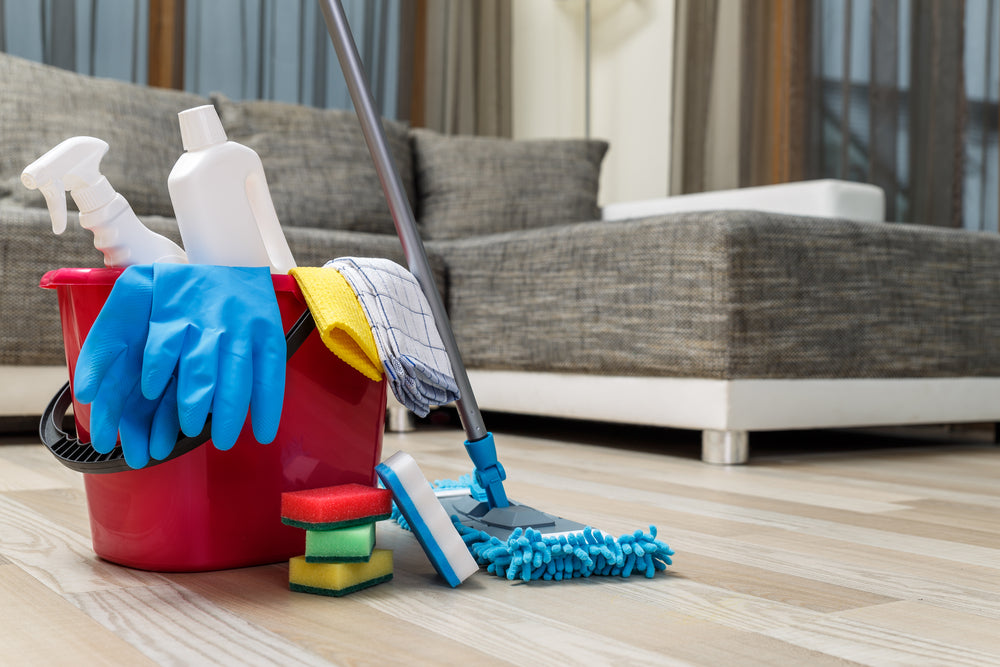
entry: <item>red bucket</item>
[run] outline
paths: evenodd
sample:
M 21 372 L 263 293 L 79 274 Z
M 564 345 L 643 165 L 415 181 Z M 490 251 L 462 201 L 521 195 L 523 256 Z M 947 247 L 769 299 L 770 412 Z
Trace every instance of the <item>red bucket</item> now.
M 352 482 L 375 485 L 374 468 L 380 461 L 387 383 L 370 381 L 331 353 L 314 330 L 288 361 L 282 418 L 275 441 L 265 446 L 255 442 L 248 420 L 234 448 L 220 452 L 210 442 L 174 459 L 149 468 L 123 472 L 84 475 L 94 549 L 99 557 L 127 566 L 156 571 L 204 571 L 279 562 L 304 552 L 304 532 L 280 522 L 280 493 Z M 121 270 L 114 269 L 61 269 L 45 273 L 40 286 L 57 290 L 64 342 L 71 383 L 80 348 Z M 292 276 L 272 276 L 284 326 L 287 331 L 307 307 Z M 79 439 L 89 441 L 89 407 L 72 400 Z

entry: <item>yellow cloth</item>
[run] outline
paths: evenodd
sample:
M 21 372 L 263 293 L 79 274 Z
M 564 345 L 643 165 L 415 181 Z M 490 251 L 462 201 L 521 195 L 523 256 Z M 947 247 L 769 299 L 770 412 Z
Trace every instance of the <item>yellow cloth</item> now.
M 338 357 L 370 379 L 377 381 L 382 380 L 382 368 L 369 322 L 353 289 L 343 276 L 335 269 L 312 267 L 295 267 L 288 272 L 296 279 L 314 319 L 319 333 L 326 346 Z

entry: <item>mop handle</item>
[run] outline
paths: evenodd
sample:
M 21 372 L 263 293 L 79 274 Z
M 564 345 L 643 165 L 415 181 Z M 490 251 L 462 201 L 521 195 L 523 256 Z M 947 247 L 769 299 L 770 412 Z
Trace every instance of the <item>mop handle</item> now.
M 419 235 L 411 208 L 395 166 L 391 158 L 385 133 L 376 110 L 364 70 L 340 0 L 319 0 L 331 38 L 380 181 L 385 194 L 410 272 L 414 275 L 428 301 L 438 330 L 450 361 L 461 398 L 455 403 L 469 442 L 475 442 L 486 438 L 488 434 L 474 395 L 442 300 L 434 282 L 424 247 Z

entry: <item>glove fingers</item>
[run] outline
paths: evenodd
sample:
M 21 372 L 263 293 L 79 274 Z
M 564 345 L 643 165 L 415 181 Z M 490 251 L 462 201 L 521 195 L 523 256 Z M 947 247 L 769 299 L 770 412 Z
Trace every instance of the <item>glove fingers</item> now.
M 175 447 L 180 428 L 178 414 L 176 378 L 172 377 L 162 395 L 153 418 L 150 432 L 149 451 L 151 457 L 157 460 L 162 460 L 168 457 Z
M 174 375 L 189 331 L 187 327 L 172 321 L 165 323 L 150 323 L 149 330 L 143 354 L 141 388 L 144 396 L 152 400 L 161 395 Z
M 149 441 L 152 422 L 158 402 L 145 399 L 137 389 L 126 402 L 119 429 L 123 453 L 126 463 L 133 469 L 145 467 L 149 461 Z
M 221 351 L 220 370 L 212 408 L 212 440 L 215 447 L 221 450 L 227 450 L 233 446 L 238 438 L 245 422 L 250 405 L 253 376 L 253 371 L 249 345 L 242 339 L 234 341 L 230 349 Z
M 152 268 L 148 266 L 131 266 L 120 275 L 85 340 L 80 352 L 74 372 L 74 394 L 79 402 L 88 403 L 93 401 L 103 380 L 122 351 L 134 347 L 141 347 L 147 329 L 152 297 Z
M 252 392 L 250 402 L 252 427 L 256 440 L 263 444 L 270 443 L 276 437 L 281 415 L 285 388 L 286 348 L 285 339 L 280 327 L 270 327 L 254 339 Z
M 177 383 L 179 424 L 185 435 L 194 436 L 200 433 L 203 428 L 212 404 L 218 379 L 219 350 L 218 346 L 219 332 L 214 330 L 203 331 L 193 346 L 189 345 L 182 353 L 178 367 L 178 378 Z M 191 338 L 191 329 L 187 337 Z
M 116 342 L 109 345 L 108 339 L 101 334 L 99 328 L 91 328 L 91 334 L 85 340 L 78 357 L 73 380 L 73 392 L 76 399 L 81 403 L 89 403 L 93 402 L 98 392 L 103 379 L 107 376 L 110 368 L 126 349 L 125 345 Z
M 101 383 L 91 403 L 89 428 L 91 436 L 91 444 L 96 451 L 103 454 L 112 451 L 117 444 L 119 425 L 130 394 L 138 388 L 125 386 L 123 378 L 128 362 L 125 354 L 120 354 L 110 366 L 104 382 Z

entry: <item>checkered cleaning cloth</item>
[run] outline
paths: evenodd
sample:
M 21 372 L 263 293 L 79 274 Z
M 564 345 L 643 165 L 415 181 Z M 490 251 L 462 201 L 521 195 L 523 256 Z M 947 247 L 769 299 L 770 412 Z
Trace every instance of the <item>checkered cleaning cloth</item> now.
M 426 299 L 413 275 L 400 265 L 386 259 L 345 257 L 326 262 L 325 268 L 336 269 L 353 288 L 366 314 L 374 336 L 377 350 L 395 396 L 405 406 L 419 416 L 427 416 L 432 405 L 445 405 L 460 398 L 450 361 L 445 350 Z

